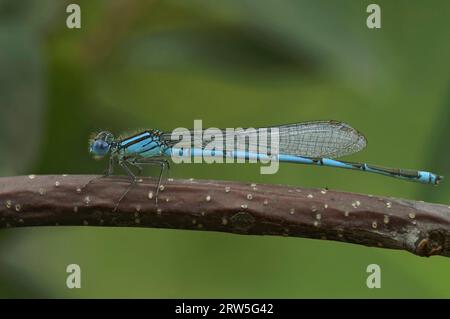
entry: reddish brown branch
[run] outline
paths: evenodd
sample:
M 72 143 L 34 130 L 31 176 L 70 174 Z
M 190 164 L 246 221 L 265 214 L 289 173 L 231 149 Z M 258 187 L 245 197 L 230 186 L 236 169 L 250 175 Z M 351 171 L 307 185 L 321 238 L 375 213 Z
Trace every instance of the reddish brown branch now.
M 439 255 L 450 256 L 450 208 L 444 205 L 327 190 L 299 188 L 277 185 L 261 185 L 224 181 L 182 180 L 167 180 L 160 194 L 157 207 L 154 200 L 155 188 L 154 180 L 146 179 L 133 188 L 120 205 L 118 210 L 114 212 L 115 203 L 129 185 L 128 180 L 122 177 L 98 178 L 83 190 L 82 186 L 95 177 L 86 175 L 70 176 L 25 176 L 0 178 L 0 228 L 31 226 L 80 225 L 105 226 L 149 227 L 204 230 L 257 235 L 272 235 L 302 237 L 333 240 L 372 246 L 406 250 L 421 256 Z

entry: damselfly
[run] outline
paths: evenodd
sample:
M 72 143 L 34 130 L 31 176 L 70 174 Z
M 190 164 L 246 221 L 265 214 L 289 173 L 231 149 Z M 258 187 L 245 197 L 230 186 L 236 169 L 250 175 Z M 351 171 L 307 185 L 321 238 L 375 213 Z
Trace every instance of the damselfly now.
M 346 123 L 335 121 L 312 121 L 300 123 L 276 126 L 266 128 L 269 140 L 271 133 L 277 131 L 278 145 L 277 159 L 281 162 L 285 162 L 334 167 L 363 171 L 428 184 L 438 184 L 443 177 L 430 172 L 404 169 L 382 167 L 368 164 L 336 160 L 336 158 L 355 153 L 366 147 L 367 142 L 364 136 Z M 160 171 L 155 196 L 157 201 L 158 194 L 164 170 L 169 168 L 169 158 L 187 152 L 193 156 L 219 156 L 246 159 L 267 159 L 267 154 L 258 153 L 252 146 L 259 138 L 253 139 L 251 134 L 257 134 L 261 130 L 247 131 L 247 139 L 240 139 L 233 150 L 213 149 L 205 147 L 210 141 L 203 138 L 203 132 L 191 130 L 193 137 L 189 144 L 190 148 L 181 148 L 177 146 L 180 142 L 180 138 L 172 138 L 172 133 L 164 133 L 158 130 L 150 129 L 125 138 L 115 139 L 112 133 L 105 131 L 99 133 L 90 141 L 90 153 L 97 158 L 109 157 L 109 165 L 106 175 L 112 175 L 115 162 L 122 167 L 131 179 L 130 187 L 119 200 L 117 206 L 137 180 L 136 174 L 132 172 L 131 168 L 135 168 L 142 174 L 142 165 L 159 165 Z M 225 141 L 228 133 L 224 130 L 223 136 Z

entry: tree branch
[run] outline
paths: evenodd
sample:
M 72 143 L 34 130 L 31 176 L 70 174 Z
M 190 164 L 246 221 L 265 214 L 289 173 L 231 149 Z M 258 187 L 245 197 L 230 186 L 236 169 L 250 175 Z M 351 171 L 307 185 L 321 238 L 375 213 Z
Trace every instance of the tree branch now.
M 159 194 L 158 206 L 155 202 L 155 181 L 151 179 L 141 180 L 128 194 L 121 203 L 117 211 L 113 211 L 117 201 L 130 184 L 126 177 L 111 177 L 94 179 L 98 176 L 82 175 L 63 176 L 59 175 L 38 176 L 0 177 L 0 228 L 31 226 L 56 226 L 69 225 L 149 227 L 215 231 L 254 235 L 274 235 L 325 239 L 395 249 L 403 249 L 421 256 L 440 255 L 450 257 L 450 206 L 391 198 L 318 189 L 311 189 L 277 185 L 261 185 L 224 181 L 184 180 L 167 180 Z M 82 187 L 94 178 L 87 187 Z

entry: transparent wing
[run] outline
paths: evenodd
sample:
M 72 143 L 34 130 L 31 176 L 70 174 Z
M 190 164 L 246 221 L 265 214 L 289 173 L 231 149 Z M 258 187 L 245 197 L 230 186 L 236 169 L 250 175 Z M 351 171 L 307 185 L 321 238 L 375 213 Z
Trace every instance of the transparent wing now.
M 305 157 L 316 158 L 326 157 L 331 158 L 336 158 L 355 153 L 365 148 L 367 142 L 364 136 L 346 123 L 335 121 L 313 121 L 309 122 L 267 127 L 268 135 L 266 144 L 270 142 L 270 136 L 275 129 L 278 129 L 279 135 L 279 154 L 294 155 Z M 245 134 L 246 138 L 244 139 L 235 138 L 235 145 L 240 149 L 249 149 L 251 146 L 256 147 L 258 142 L 259 129 L 243 129 L 240 134 Z M 212 139 L 203 138 L 193 130 L 191 130 L 192 138 L 192 146 L 197 145 L 204 147 L 212 141 Z M 171 146 L 179 142 L 181 139 L 171 139 L 171 133 L 164 133 L 162 137 Z M 224 141 L 227 136 L 236 134 L 227 134 L 224 129 L 222 136 Z
M 345 123 L 334 121 L 316 121 L 279 126 L 280 139 L 279 152 L 282 154 L 295 155 L 314 158 L 323 157 L 337 158 L 358 152 L 365 148 L 367 142 L 364 136 L 352 127 Z

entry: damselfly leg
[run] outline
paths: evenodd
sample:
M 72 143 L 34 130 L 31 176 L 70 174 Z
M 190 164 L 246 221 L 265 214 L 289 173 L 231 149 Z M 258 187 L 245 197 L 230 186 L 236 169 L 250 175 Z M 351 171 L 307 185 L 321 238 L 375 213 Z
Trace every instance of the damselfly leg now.
M 136 175 L 135 175 L 127 165 L 129 162 L 125 160 L 124 161 L 120 161 L 119 164 L 125 171 L 127 173 L 131 180 L 130 184 L 127 189 L 121 196 L 115 206 L 113 210 L 114 212 L 117 211 L 118 207 L 120 203 L 123 199 L 129 192 L 136 183 L 137 179 Z
M 168 161 L 163 159 L 149 159 L 147 160 L 125 160 L 118 163 L 123 168 L 130 178 L 131 182 L 127 190 L 123 193 L 118 201 L 115 206 L 114 211 L 118 210 L 120 203 L 130 191 L 136 184 L 138 179 L 136 175 L 132 172 L 129 166 L 130 165 L 138 169 L 140 175 L 144 169 L 140 165 L 157 165 L 161 168 L 158 179 L 155 192 L 155 204 L 158 205 L 158 197 L 161 186 L 164 170 L 169 170 L 170 166 Z
M 142 160 L 134 162 L 134 164 L 138 166 L 143 165 L 156 165 L 160 166 L 160 171 L 157 184 L 156 186 L 155 195 L 155 200 L 156 206 L 158 203 L 158 197 L 161 186 L 163 174 L 165 170 L 168 172 L 170 168 L 170 165 L 168 161 L 164 159 L 150 159 L 146 160 Z
M 114 165 L 114 160 L 113 155 L 111 155 L 108 162 L 109 162 L 107 170 L 105 171 L 103 175 L 97 176 L 93 178 L 86 183 L 81 187 L 81 190 L 84 190 L 88 186 L 94 181 L 103 178 L 108 177 L 113 175 Z

